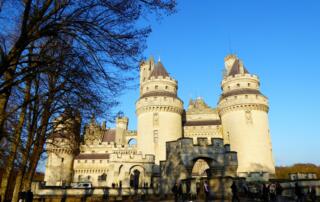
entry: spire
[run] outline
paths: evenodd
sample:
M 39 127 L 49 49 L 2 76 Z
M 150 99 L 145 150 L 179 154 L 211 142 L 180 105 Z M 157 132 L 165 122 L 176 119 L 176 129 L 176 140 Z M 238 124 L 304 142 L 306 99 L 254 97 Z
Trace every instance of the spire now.
M 244 74 L 249 73 L 245 67 L 244 66 L 242 62 L 236 55 L 231 54 L 225 57 L 225 62 L 226 76 L 232 76 L 238 74 Z
M 153 77 L 157 78 L 157 77 L 161 76 L 165 78 L 165 77 L 169 77 L 169 75 L 162 63 L 161 64 L 160 59 L 157 64 L 154 65 L 154 68 L 152 72 L 151 73 L 149 78 Z

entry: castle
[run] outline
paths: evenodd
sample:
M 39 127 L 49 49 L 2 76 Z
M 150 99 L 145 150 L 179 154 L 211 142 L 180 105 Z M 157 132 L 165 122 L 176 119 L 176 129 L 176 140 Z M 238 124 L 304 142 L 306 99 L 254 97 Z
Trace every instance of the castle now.
M 238 57 L 234 55 L 228 55 L 225 59 L 225 73 L 221 84 L 222 92 L 216 108 L 209 107 L 202 98 L 198 98 L 190 101 L 188 108 L 184 109 L 183 102 L 178 96 L 178 82 L 170 76 L 161 62 L 155 62 L 152 58 L 140 64 L 140 96 L 136 103 L 137 131 L 128 130 L 128 118 L 123 116 L 116 118 L 116 128 L 107 128 L 106 123 L 98 124 L 94 118 L 85 126 L 83 140 L 79 139 L 80 118 L 73 114 L 67 123 L 61 124 L 62 132 L 54 132 L 47 142 L 47 150 L 48 158 L 46 166 L 45 181 L 47 186 L 59 186 L 80 182 L 90 182 L 93 187 L 112 187 L 116 186 L 127 187 L 137 186 L 141 187 L 146 186 L 157 187 L 161 182 L 170 183 L 192 177 L 213 175 L 218 176 L 249 177 L 255 174 L 271 177 L 275 174 L 275 170 L 268 121 L 268 99 L 259 91 L 260 83 L 259 78 L 255 75 L 250 74 Z M 72 128 L 71 131 L 64 128 Z

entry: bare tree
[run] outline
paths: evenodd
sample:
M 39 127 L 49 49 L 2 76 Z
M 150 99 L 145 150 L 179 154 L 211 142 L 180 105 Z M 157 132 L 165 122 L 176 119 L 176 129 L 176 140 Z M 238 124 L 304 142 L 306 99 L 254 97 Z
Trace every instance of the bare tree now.
M 66 109 L 77 108 L 84 117 L 93 112 L 101 113 L 117 104 L 116 96 L 132 78 L 130 72 L 137 69 L 139 60 L 145 47 L 145 40 L 151 30 L 148 26 L 138 26 L 138 20 L 153 13 L 162 14 L 163 12 L 172 13 L 175 7 L 175 0 L 19 0 L 15 0 L 15 12 L 10 13 L 6 12 L 6 17 L 1 16 L 4 12 L 6 5 L 14 1 L 2 1 L 0 7 L 0 25 L 6 25 L 8 20 L 19 29 L 10 29 L 4 26 L 0 33 L 0 141 L 5 138 L 9 143 L 9 152 L 10 156 L 7 160 L 6 168 L 1 183 L 1 199 L 12 198 L 7 194 L 8 180 L 14 169 L 14 163 L 18 163 L 19 167 L 14 194 L 14 201 L 21 189 L 30 189 L 31 181 L 43 150 L 46 139 L 54 129 L 53 121 Z M 0 147 L 0 156 L 3 160 L 4 153 Z
M 125 71 L 134 69 L 141 58 L 141 54 L 145 46 L 145 40 L 148 34 L 151 30 L 149 26 L 140 28 L 137 24 L 137 20 L 153 12 L 166 11 L 170 13 L 174 10 L 175 2 L 172 0 L 39 0 L 24 0 L 16 5 L 17 9 L 22 14 L 18 17 L 16 25 L 20 25 L 19 33 L 12 33 L 14 40 L 9 41 L 3 40 L 0 50 L 2 56 L 0 62 L 0 76 L 1 80 L 0 87 L 0 140 L 5 133 L 3 126 L 6 118 L 6 107 L 12 91 L 12 87 L 23 81 L 26 76 L 30 73 L 30 68 L 25 65 L 28 52 L 26 50 L 32 44 L 40 44 L 45 40 L 52 38 L 62 40 L 72 40 L 72 48 L 83 57 L 83 64 L 89 72 L 95 71 L 100 73 L 103 78 L 108 81 L 121 83 L 122 74 L 110 74 L 120 70 Z M 7 32 L 2 32 L 2 39 L 9 35 Z M 0 22 L 0 24 L 7 24 L 4 22 Z M 118 70 L 112 69 L 115 66 Z

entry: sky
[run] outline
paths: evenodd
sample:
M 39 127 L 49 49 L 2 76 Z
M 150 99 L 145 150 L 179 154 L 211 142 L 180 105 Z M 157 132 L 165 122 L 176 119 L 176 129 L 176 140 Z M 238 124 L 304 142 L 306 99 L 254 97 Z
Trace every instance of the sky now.
M 275 161 L 277 166 L 291 165 L 295 163 L 312 163 L 320 165 L 320 134 L 318 126 L 320 125 L 320 61 L 320 8 L 320 0 L 241 0 L 178 0 L 177 13 L 160 20 L 149 20 L 153 30 L 147 42 L 147 48 L 144 53 L 145 57 L 153 56 L 156 60 L 160 57 L 162 62 L 171 76 L 179 82 L 178 95 L 184 102 L 186 108 L 191 98 L 201 97 L 212 107 L 216 107 L 221 92 L 220 84 L 224 67 L 224 57 L 229 54 L 237 54 L 244 63 L 249 72 L 259 76 L 261 84 L 261 92 L 269 98 L 269 121 Z M 120 110 L 130 118 L 129 129 L 136 129 L 135 103 L 139 96 L 138 88 L 125 91 L 119 99 L 121 103 L 116 110 Z

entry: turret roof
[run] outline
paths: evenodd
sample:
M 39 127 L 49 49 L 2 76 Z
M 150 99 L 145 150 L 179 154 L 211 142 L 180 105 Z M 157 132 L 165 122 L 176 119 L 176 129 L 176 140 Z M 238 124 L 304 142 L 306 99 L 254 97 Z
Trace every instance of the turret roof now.
M 162 63 L 159 60 L 158 63 L 155 64 L 154 67 L 153 71 L 151 73 L 149 78 L 153 77 L 157 78 L 157 77 L 161 76 L 165 78 L 165 77 L 169 77 L 169 75 Z
M 243 73 L 249 73 L 247 69 L 242 65 L 240 64 L 240 60 L 238 59 L 237 58 L 231 68 L 229 73 L 228 76 L 232 76 L 237 74 L 241 74 L 242 72 L 241 73 L 241 68 L 243 68 Z
M 228 73 L 224 76 L 233 76 L 237 74 L 245 74 L 249 73 L 247 69 L 244 66 L 242 62 L 236 55 L 232 54 L 225 56 L 225 65 L 227 72 Z

